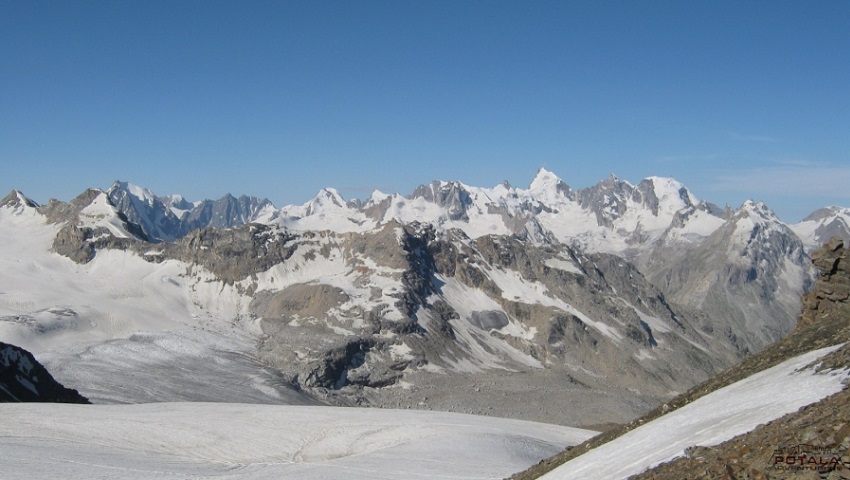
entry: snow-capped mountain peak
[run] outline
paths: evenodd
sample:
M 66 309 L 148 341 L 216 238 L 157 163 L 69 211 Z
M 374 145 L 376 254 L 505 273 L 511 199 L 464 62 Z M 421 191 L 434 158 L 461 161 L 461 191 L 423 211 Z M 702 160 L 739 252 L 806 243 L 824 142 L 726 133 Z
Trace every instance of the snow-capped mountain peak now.
M 177 218 L 184 218 L 184 216 L 189 214 L 193 208 L 197 206 L 200 202 L 193 203 L 188 201 L 181 195 L 169 195 L 160 199 L 171 211 Z
M 566 195 L 570 189 L 568 185 L 554 173 L 541 167 L 536 174 L 529 187 L 529 192 L 536 196 L 547 197 L 555 194 Z
M 548 186 L 554 185 L 561 181 L 559 177 L 552 172 L 548 170 L 543 167 L 540 167 L 530 185 L 530 189 L 534 190 L 540 188 Z
M 835 206 L 830 206 L 817 210 L 800 222 L 789 226 L 801 239 L 809 252 L 816 250 L 819 246 L 824 244 L 834 237 L 839 237 L 850 243 L 850 208 Z
M 669 205 L 675 210 L 699 204 L 699 200 L 681 183 L 672 177 L 662 177 L 652 176 L 645 179 L 650 181 L 654 188 L 654 192 L 659 201 L 663 205 Z
M 324 188 L 317 193 L 317 194 L 308 204 L 307 211 L 307 215 L 315 213 L 319 210 L 327 207 L 338 209 L 342 209 L 346 208 L 346 201 L 336 189 L 332 188 Z
M 842 217 L 846 217 L 850 216 L 850 208 L 848 208 L 832 205 L 834 206 L 828 206 L 815 211 L 802 221 L 814 221 L 826 219 L 839 216 Z
M 335 188 L 322 188 L 315 197 L 305 204 L 285 206 L 272 216 L 267 209 L 264 215 L 257 217 L 258 221 L 266 218 L 271 219 L 271 223 L 291 229 L 300 231 L 309 230 L 342 232 L 361 231 L 368 230 L 378 223 L 371 219 L 363 212 L 359 201 L 347 202 Z
M 21 212 L 27 209 L 33 209 L 39 206 L 37 203 L 27 197 L 17 189 L 13 189 L 9 194 L 0 201 L 0 207 L 5 207 L 10 208 L 18 212 Z
M 176 214 L 148 189 L 131 184 L 127 182 L 115 181 L 106 193 L 112 204 L 125 214 L 128 220 L 139 225 L 149 238 L 166 241 L 174 240 L 183 234 L 180 228 L 181 221 Z
M 763 223 L 767 222 L 772 223 L 782 223 L 776 215 L 764 202 L 760 201 L 747 200 L 742 205 L 740 209 L 741 214 L 745 215 L 755 222 L 758 223 Z
M 146 204 L 150 207 L 152 207 L 157 198 L 149 189 L 135 185 L 131 183 L 116 180 L 111 187 L 107 190 L 107 194 L 111 196 L 115 194 L 113 192 L 123 191 L 132 196 L 138 201 Z
M 117 238 L 136 238 L 133 234 L 129 232 L 127 224 L 119 210 L 113 205 L 105 192 L 97 189 L 97 193 L 88 205 L 81 209 L 78 216 L 78 225 L 94 229 L 103 228 Z
M 768 238 L 772 232 L 787 228 L 769 208 L 762 201 L 747 200 L 737 209 L 729 220 L 731 240 L 727 245 L 731 253 L 743 248 L 747 248 L 754 244 L 754 239 L 760 236 Z M 734 252 L 733 256 L 738 254 Z
M 386 199 L 391 197 L 391 195 L 382 192 L 376 189 L 372 193 L 366 203 L 374 204 L 378 204 Z

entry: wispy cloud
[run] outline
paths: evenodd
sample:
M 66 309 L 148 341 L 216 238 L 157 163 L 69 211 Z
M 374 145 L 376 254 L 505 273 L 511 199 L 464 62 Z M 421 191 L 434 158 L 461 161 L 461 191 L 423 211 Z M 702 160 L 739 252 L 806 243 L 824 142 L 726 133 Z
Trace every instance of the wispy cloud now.
M 721 191 L 757 193 L 768 195 L 775 195 L 818 198 L 829 197 L 846 199 L 850 198 L 850 165 L 845 166 L 827 165 L 804 161 L 783 161 L 771 166 L 738 170 L 717 175 L 706 184 L 711 188 Z

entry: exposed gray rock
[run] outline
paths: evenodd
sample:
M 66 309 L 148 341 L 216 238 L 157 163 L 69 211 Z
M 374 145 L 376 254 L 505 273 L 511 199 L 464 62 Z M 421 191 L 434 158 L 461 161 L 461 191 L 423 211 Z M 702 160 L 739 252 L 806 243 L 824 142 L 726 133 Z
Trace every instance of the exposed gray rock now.
M 472 313 L 468 321 L 480 329 L 487 331 L 492 330 L 498 330 L 508 325 L 509 323 L 507 315 L 501 311 L 477 311 Z
M 43 214 L 48 222 L 63 225 L 53 242 L 53 250 L 61 255 L 66 256 L 79 263 L 87 263 L 93 259 L 98 248 L 113 248 L 126 249 L 135 241 L 143 241 L 148 239 L 139 226 L 129 221 L 121 211 L 115 211 L 114 215 L 118 222 L 129 237 L 125 238 L 117 238 L 104 226 L 92 227 L 79 225 L 81 221 L 81 213 L 94 202 L 96 198 L 105 194 L 99 189 L 89 189 L 67 203 L 52 199 L 47 205 L 38 207 L 38 211 Z
M 140 226 L 140 228 L 151 241 L 174 241 L 195 230 L 210 227 L 226 228 L 240 226 L 254 221 L 263 208 L 272 206 L 270 201 L 242 195 L 238 198 L 228 194 L 216 201 L 206 200 L 192 204 L 181 197 L 158 197 L 147 190 L 132 186 L 126 182 L 116 181 L 107 192 L 111 201 L 120 211 L 124 213 L 129 221 Z
M 16 209 L 22 207 L 26 207 L 35 208 L 39 206 L 37 203 L 28 198 L 21 192 L 15 189 L 13 189 L 9 194 L 0 201 L 0 207 L 6 207 Z
M 428 201 L 436 204 L 445 209 L 448 219 L 453 220 L 469 220 L 466 211 L 472 202 L 468 191 L 458 182 L 443 182 L 435 181 L 428 185 L 423 185 L 417 188 L 410 196 L 411 199 L 419 198 L 423 198 Z
M 239 228 L 227 229 L 206 228 L 194 231 L 177 241 L 157 246 L 162 251 L 164 258 L 175 258 L 189 263 L 203 266 L 227 283 L 232 283 L 243 279 L 251 275 L 265 270 L 290 258 L 298 246 L 290 241 L 295 237 L 286 231 L 259 224 L 249 224 Z
M 93 259 L 95 255 L 95 246 L 89 241 L 92 237 L 93 233 L 91 229 L 82 229 L 73 224 L 68 224 L 59 231 L 53 242 L 53 250 L 57 253 L 65 256 L 78 263 L 87 263 Z
M 196 205 L 192 205 L 192 210 L 184 220 L 186 226 L 181 229 L 190 231 L 201 228 L 210 227 L 229 228 L 243 225 L 253 221 L 260 210 L 272 204 L 266 199 L 260 199 L 243 195 L 237 198 L 229 194 L 216 201 L 205 200 Z

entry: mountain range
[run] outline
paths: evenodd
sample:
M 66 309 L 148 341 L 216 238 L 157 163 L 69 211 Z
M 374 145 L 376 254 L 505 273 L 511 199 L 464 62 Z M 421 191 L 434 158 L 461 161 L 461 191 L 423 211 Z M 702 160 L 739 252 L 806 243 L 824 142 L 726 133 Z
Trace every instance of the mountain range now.
M 345 200 L 335 189 L 324 189 L 307 203 L 276 208 L 268 200 L 245 196 L 190 202 L 179 196 L 162 197 L 129 183 L 117 182 L 106 190 L 90 189 L 69 202 L 51 201 L 41 207 L 16 190 L 0 202 L 0 221 L 6 272 L 0 290 L 0 334 L 41 355 L 55 376 L 96 402 L 241 398 L 251 401 L 428 408 L 490 414 L 573 425 L 590 425 L 628 420 L 790 333 L 800 308 L 800 297 L 816 277 L 808 254 L 832 235 L 850 239 L 850 210 L 839 207 L 820 209 L 798 224 L 785 225 L 762 203 L 748 201 L 736 209 L 703 202 L 673 178 L 650 177 L 635 185 L 612 176 L 587 189 L 573 189 L 553 173 L 541 168 L 527 189 L 503 183 L 490 189 L 455 182 L 434 181 L 406 196 L 376 192 L 364 200 Z M 219 382 L 190 390 L 174 381 L 197 377 Z M 131 365 L 135 388 L 120 388 Z M 530 389 L 539 400 L 535 405 L 521 399 Z

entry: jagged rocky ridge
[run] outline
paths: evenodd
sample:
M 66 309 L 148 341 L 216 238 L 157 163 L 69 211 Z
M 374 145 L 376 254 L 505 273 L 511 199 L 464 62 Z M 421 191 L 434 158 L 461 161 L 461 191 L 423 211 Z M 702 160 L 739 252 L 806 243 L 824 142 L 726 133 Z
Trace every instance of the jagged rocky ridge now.
M 228 194 L 218 200 L 205 200 L 197 202 L 189 202 L 180 196 L 158 197 L 148 190 L 123 182 L 117 181 L 105 192 L 111 203 L 124 214 L 129 222 L 138 226 L 147 238 L 153 241 L 172 241 L 182 237 L 194 230 L 207 227 L 225 228 L 246 224 L 256 219 L 272 207 L 270 200 L 245 196 L 235 197 Z
M 88 404 L 90 402 L 76 390 L 65 387 L 55 380 L 47 370 L 27 350 L 0 341 L 0 402 L 43 402 L 76 403 Z
M 586 424 L 628 418 L 783 336 L 791 328 L 802 291 L 813 275 L 803 242 L 763 205 L 749 202 L 736 211 L 701 202 L 673 179 L 649 178 L 635 186 L 612 177 L 589 189 L 575 190 L 542 168 L 528 189 L 518 189 L 504 183 L 489 190 L 454 182 L 436 182 L 421 187 L 408 197 L 376 193 L 364 201 L 345 201 L 336 191 L 327 188 L 307 204 L 274 210 L 267 202 L 250 199 L 211 215 L 202 215 L 204 202 L 191 204 L 178 197 L 158 197 L 143 189 L 118 182 L 108 191 L 90 190 L 69 203 L 53 202 L 37 209 L 48 221 L 61 227 L 54 241 L 53 250 L 83 264 L 105 249 L 130 251 L 151 262 L 184 261 L 189 284 L 213 281 L 232 286 L 249 301 L 247 314 L 260 320 L 264 334 L 258 347 L 259 356 L 298 385 L 331 402 L 445 408 L 454 400 L 436 393 L 458 380 L 485 379 L 474 387 L 478 397 L 502 395 L 502 384 L 521 371 L 525 382 L 539 382 L 541 399 L 552 398 L 552 411 L 534 418 Z M 632 403 L 579 420 L 558 412 L 564 387 L 598 400 L 614 393 Z M 2 204 L 9 206 L 28 201 L 15 191 Z M 508 403 L 490 413 L 505 414 L 517 405 Z

